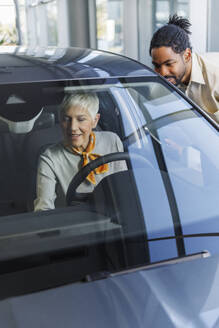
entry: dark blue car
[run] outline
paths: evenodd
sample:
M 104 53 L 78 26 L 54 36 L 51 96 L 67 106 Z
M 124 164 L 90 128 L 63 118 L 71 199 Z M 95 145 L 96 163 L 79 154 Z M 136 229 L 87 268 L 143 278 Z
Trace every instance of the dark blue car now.
M 73 327 L 114 328 L 177 327 L 190 328 L 219 327 L 219 139 L 217 123 L 173 85 L 144 65 L 128 58 L 110 53 L 78 48 L 48 48 L 0 47 L 0 266 L 0 327 L 9 328 L 64 328 Z M 41 211 L 34 210 L 39 157 L 51 146 L 61 142 L 63 137 L 60 125 L 60 106 L 65 96 L 77 93 L 94 93 L 98 96 L 100 119 L 95 131 L 111 131 L 122 140 L 124 151 L 108 153 L 91 162 L 70 179 L 67 191 L 63 192 L 57 182 L 55 208 Z M 125 161 L 127 169 L 104 177 L 89 194 L 79 193 L 77 189 L 89 173 L 105 163 L 111 163 L 116 161 Z

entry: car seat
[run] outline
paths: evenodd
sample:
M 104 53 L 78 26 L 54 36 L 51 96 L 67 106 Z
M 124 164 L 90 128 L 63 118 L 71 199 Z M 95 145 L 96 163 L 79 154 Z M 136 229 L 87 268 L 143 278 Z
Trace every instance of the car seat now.
M 39 154 L 50 144 L 56 142 L 61 139 L 61 133 L 59 124 L 55 124 L 54 114 L 41 111 L 40 114 L 25 123 L 25 121 L 20 124 L 14 124 L 20 122 L 9 122 L 0 116 L 0 147 L 1 151 L 0 162 L 1 173 L 0 180 L 0 216 L 5 215 L 9 215 L 29 211 L 35 195 L 36 174 Z M 30 126 L 32 126 L 32 130 L 29 131 Z
M 27 191 L 27 207 L 28 211 L 33 210 L 33 202 L 36 197 L 36 187 L 37 169 L 40 155 L 50 146 L 62 140 L 62 134 L 60 125 L 57 116 L 57 108 L 54 108 L 54 112 L 46 112 L 46 108 L 42 113 L 38 120 L 35 123 L 33 130 L 26 136 L 24 148 L 25 152 L 26 171 L 27 175 L 28 184 Z

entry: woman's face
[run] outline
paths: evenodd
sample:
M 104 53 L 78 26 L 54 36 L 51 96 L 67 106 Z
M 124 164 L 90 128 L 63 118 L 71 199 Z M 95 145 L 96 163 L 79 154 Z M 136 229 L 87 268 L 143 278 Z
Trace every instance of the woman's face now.
M 61 124 L 63 131 L 64 141 L 68 146 L 77 148 L 78 150 L 83 151 L 85 150 L 89 142 L 89 138 L 93 128 L 95 128 L 99 119 L 99 114 L 96 114 L 95 118 L 93 119 L 90 114 L 87 108 L 81 107 L 80 105 L 76 105 L 68 108 L 63 115 Z

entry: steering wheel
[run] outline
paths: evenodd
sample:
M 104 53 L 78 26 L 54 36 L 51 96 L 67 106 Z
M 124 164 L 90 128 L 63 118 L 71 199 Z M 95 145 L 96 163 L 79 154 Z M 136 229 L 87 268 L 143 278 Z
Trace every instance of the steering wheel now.
M 94 160 L 79 170 L 77 174 L 73 177 L 69 185 L 66 195 L 66 202 L 69 207 L 73 201 L 83 201 L 87 198 L 90 193 L 80 193 L 76 192 L 77 187 L 82 183 L 89 173 L 95 169 L 96 168 L 106 163 L 110 163 L 111 162 L 124 160 L 127 161 L 131 159 L 135 159 L 136 160 L 144 165 L 148 165 L 153 168 L 152 164 L 144 157 L 138 154 L 134 153 L 129 154 L 128 152 L 117 152 L 101 156 L 101 157 Z

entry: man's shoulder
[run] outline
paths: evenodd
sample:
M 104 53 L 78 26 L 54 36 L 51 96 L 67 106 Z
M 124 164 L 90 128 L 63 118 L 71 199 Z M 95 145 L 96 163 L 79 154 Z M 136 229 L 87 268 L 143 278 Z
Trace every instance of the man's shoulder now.
M 219 52 L 209 52 L 201 54 L 196 54 L 196 55 L 198 59 L 202 64 L 206 70 L 207 72 L 211 72 L 213 74 L 217 73 L 218 75 L 219 69 Z
M 201 74 L 204 81 L 204 82 L 208 81 L 209 86 L 213 85 L 218 84 L 219 80 L 219 53 L 211 53 L 195 54 L 196 61 L 193 61 L 193 65 L 198 65 L 194 63 L 197 62 L 199 66 L 195 66 L 196 68 L 199 67 L 197 71 L 197 69 L 195 69 L 196 73 L 196 76 L 198 73 L 200 77 Z M 197 72 L 201 71 L 200 72 L 200 73 Z
M 207 53 L 199 54 L 199 55 L 204 61 L 208 61 L 207 62 L 212 64 L 213 65 L 217 65 L 219 68 L 219 52 L 205 52 Z

